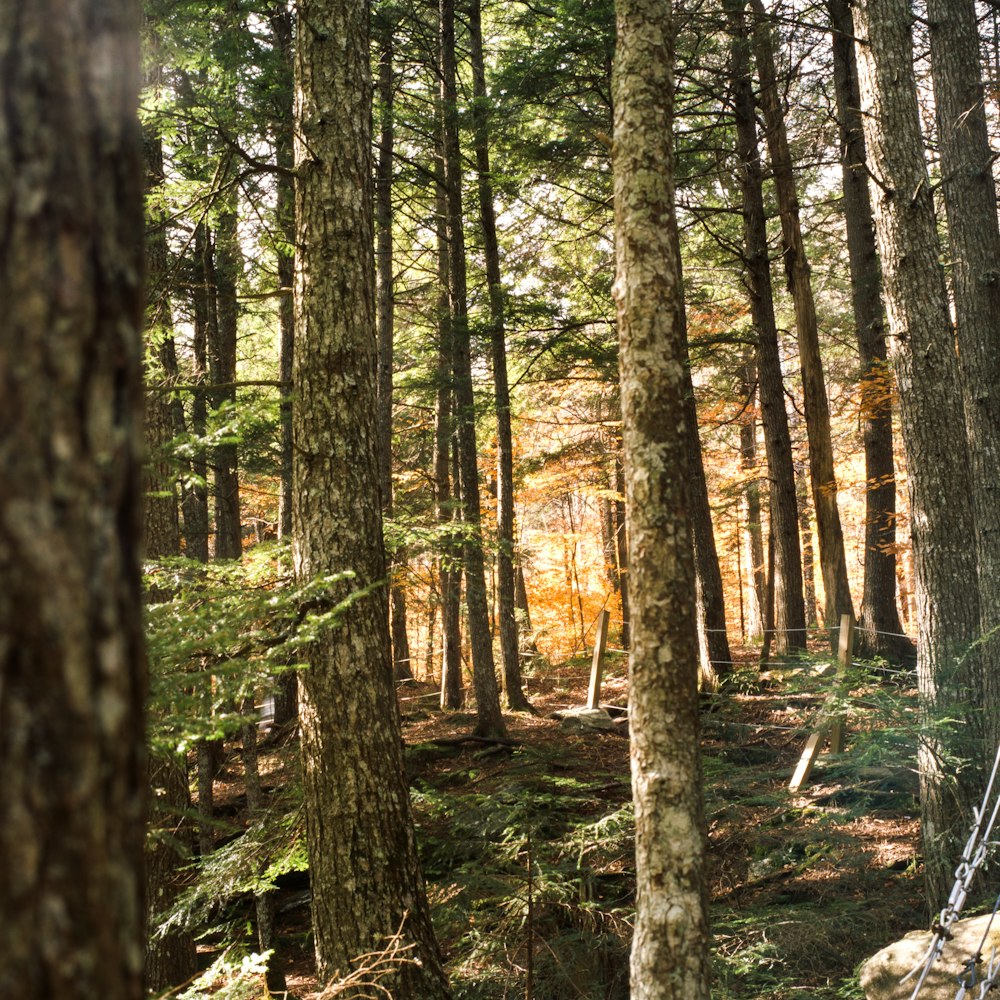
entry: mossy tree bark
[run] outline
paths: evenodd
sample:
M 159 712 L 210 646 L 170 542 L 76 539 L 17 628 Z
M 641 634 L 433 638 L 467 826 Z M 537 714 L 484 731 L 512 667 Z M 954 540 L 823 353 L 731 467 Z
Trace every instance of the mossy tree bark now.
M 334 601 L 364 590 L 337 626 L 326 629 L 308 651 L 309 667 L 301 676 L 300 724 L 317 970 L 324 984 L 354 969 L 359 957 L 385 946 L 397 930 L 412 949 L 391 990 L 399 998 L 438 998 L 448 994 L 418 866 L 392 673 L 377 460 L 375 271 L 372 207 L 371 94 L 367 9 L 351 0 L 303 0 L 298 5 L 296 68 L 296 276 L 294 562 L 300 581 L 351 570 L 355 577 L 330 584 Z
M 630 664 L 630 709 L 632 720 L 632 770 L 636 820 L 637 911 L 631 963 L 631 996 L 637 1000 L 707 1000 L 709 993 L 708 931 L 704 865 L 705 837 L 698 742 L 697 639 L 692 596 L 695 580 L 687 478 L 677 473 L 688 466 L 689 439 L 685 409 L 685 347 L 678 315 L 683 303 L 672 173 L 673 50 L 671 4 L 665 0 L 620 0 L 617 6 L 617 41 L 614 83 L 614 187 L 616 266 L 615 295 L 619 328 L 621 389 L 629 524 L 632 625 Z
M 6 775 L 0 809 L 0 989 L 6 995 L 41 1000 L 139 1000 L 144 994 L 143 841 L 147 779 L 144 747 L 146 676 L 140 579 L 141 507 L 143 162 L 137 115 L 139 10 L 130 0 L 40 0 L 34 4 L 0 6 L 0 295 L 3 313 L 0 323 L 0 462 L 4 471 L 0 500 L 0 755 Z

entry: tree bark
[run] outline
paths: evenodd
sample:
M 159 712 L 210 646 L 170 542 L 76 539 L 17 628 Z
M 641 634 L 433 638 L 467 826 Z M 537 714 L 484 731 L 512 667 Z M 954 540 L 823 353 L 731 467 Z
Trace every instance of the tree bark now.
M 852 9 L 847 0 L 826 0 L 833 32 L 833 68 L 841 149 L 844 209 L 854 318 L 861 368 L 861 414 L 867 486 L 865 496 L 865 546 L 863 591 L 855 651 L 859 658 L 881 656 L 895 662 L 914 659 L 916 651 L 913 643 L 903 635 L 897 603 L 896 572 L 896 492 L 892 420 L 891 370 L 887 363 L 881 270 L 878 256 L 867 176 L 867 160 L 861 116 Z
M 744 507 L 746 531 L 745 555 L 748 577 L 748 612 L 746 619 L 745 639 L 761 636 L 764 626 L 765 591 L 767 574 L 764 555 L 760 493 L 760 481 L 757 463 L 757 438 L 756 423 L 757 397 L 756 372 L 751 349 L 743 354 L 744 364 L 739 368 L 738 385 L 740 396 L 745 402 L 745 409 L 740 424 L 740 442 L 741 470 L 746 478 L 744 488 Z
M 380 477 L 384 518 L 391 518 L 393 513 L 392 450 L 393 404 L 394 293 L 392 227 L 392 195 L 394 152 L 394 94 L 395 82 L 393 73 L 394 23 L 386 11 L 379 9 L 379 70 L 377 82 L 377 94 L 381 119 L 376 170 L 375 211 L 377 278 L 378 371 L 378 399 L 380 451 Z M 399 547 L 394 554 L 390 577 L 390 615 L 394 673 L 395 680 L 413 680 L 406 622 L 406 603 L 400 577 L 406 561 L 405 548 Z
M 743 0 L 726 0 L 725 5 L 731 36 L 732 99 L 737 131 L 738 178 L 743 198 L 743 227 L 748 290 L 757 342 L 758 386 L 770 486 L 770 533 L 774 540 L 774 646 L 779 655 L 805 648 L 806 633 L 801 558 L 798 530 L 796 490 L 773 299 L 762 187 L 762 171 L 757 141 L 755 105 L 749 73 L 749 47 Z
M 838 627 L 841 614 L 855 614 L 848 579 L 841 522 L 837 502 L 837 492 L 829 408 L 819 341 L 815 304 L 811 286 L 811 271 L 802 234 L 797 191 L 775 68 L 773 39 L 762 0 L 750 0 L 754 14 L 753 39 L 761 90 L 760 100 L 766 123 L 765 132 L 781 220 L 784 266 L 794 305 L 809 453 L 809 468 L 819 545 L 825 604 L 825 625 L 832 629 Z
M 1000 310 L 1000 229 L 997 217 L 997 194 L 992 171 L 996 155 L 990 146 L 984 102 L 977 17 L 974 0 L 928 0 L 932 78 L 937 115 L 943 190 L 951 255 L 959 364 L 967 434 L 980 598 L 980 633 L 989 636 L 1000 624 L 1000 484 L 996 475 L 1000 462 L 1000 345 L 996 331 Z M 979 647 L 986 686 L 984 707 L 990 747 L 1000 741 L 1000 640 L 994 635 Z
M 418 867 L 392 672 L 377 459 L 375 288 L 371 153 L 371 88 L 367 10 L 352 0 L 299 0 L 296 60 L 296 279 L 294 561 L 301 582 L 350 569 L 355 577 L 330 584 L 330 599 L 339 600 L 363 590 L 338 625 L 326 628 L 308 651 L 309 668 L 300 677 L 303 776 L 317 969 L 322 984 L 354 969 L 359 957 L 386 946 L 397 931 L 413 950 L 401 965 L 391 993 L 403 1000 L 446 997 L 448 992 Z
M 687 466 L 690 440 L 685 411 L 684 345 L 678 313 L 683 302 L 672 179 L 673 46 L 670 2 L 663 0 L 622 0 L 617 5 L 617 40 L 614 83 L 614 189 L 616 269 L 615 294 L 618 316 L 627 495 L 631 544 L 632 651 L 630 657 L 630 710 L 632 721 L 632 770 L 636 823 L 637 906 L 631 965 L 631 996 L 636 1000 L 706 1000 L 709 996 L 708 924 L 704 865 L 705 836 L 698 741 L 697 639 L 691 595 L 695 580 L 687 483 L 676 471 Z
M 490 311 L 490 335 L 496 415 L 497 445 L 497 602 L 502 668 L 502 689 L 509 709 L 522 711 L 531 709 L 522 687 L 517 624 L 515 613 L 513 450 L 510 396 L 507 371 L 504 292 L 502 284 L 490 161 L 489 98 L 486 87 L 480 0 L 469 0 L 470 47 L 473 79 L 473 117 L 479 200 Z
M 0 298 L 4 315 L 0 327 L 0 463 L 4 471 L 0 502 L 0 756 L 5 770 L 0 808 L 0 991 L 32 1000 L 139 1000 L 144 994 L 143 840 L 148 782 L 144 750 L 146 659 L 142 634 L 141 549 L 143 163 L 137 114 L 139 6 L 126 0 L 43 1 L 0 7 Z
M 929 725 L 949 713 L 965 711 L 967 725 L 953 729 L 951 737 L 939 726 L 930 729 L 920 748 L 923 850 L 930 906 L 936 910 L 946 896 L 971 808 L 982 789 L 976 789 L 984 762 L 980 726 L 983 687 L 975 654 L 969 652 L 980 626 L 978 589 L 967 583 L 976 579 L 975 531 L 970 489 L 968 450 L 956 353 L 921 131 L 912 59 L 911 11 L 907 0 L 864 0 L 854 8 L 858 35 L 867 42 L 857 49 L 862 114 L 872 177 L 871 190 L 877 238 L 883 270 L 891 355 L 899 391 L 901 421 L 910 488 L 911 528 L 919 607 L 918 676 L 923 715 Z M 972 760 L 955 781 L 944 769 L 941 750 Z
M 475 414 L 471 360 L 471 336 L 468 322 L 466 264 L 462 203 L 462 164 L 458 129 L 454 0 L 440 0 L 441 99 L 444 125 L 444 175 L 447 200 L 447 232 L 449 252 L 449 296 L 457 445 L 460 473 L 460 497 L 464 531 L 463 556 L 467 607 L 477 713 L 476 735 L 503 736 L 507 731 L 501 713 L 489 621 L 481 520 Z

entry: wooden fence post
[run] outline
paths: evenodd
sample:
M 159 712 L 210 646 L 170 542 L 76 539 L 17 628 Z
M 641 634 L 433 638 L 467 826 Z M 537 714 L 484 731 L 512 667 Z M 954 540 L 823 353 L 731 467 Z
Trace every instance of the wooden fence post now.
M 817 757 L 828 736 L 830 752 L 838 753 L 842 751 L 843 741 L 842 716 L 839 711 L 829 715 L 828 709 L 832 702 L 839 697 L 839 688 L 852 662 L 855 630 L 855 624 L 851 615 L 845 613 L 841 618 L 838 652 L 838 665 L 835 677 L 836 688 L 827 699 L 827 703 L 821 711 L 821 717 L 825 717 L 819 726 L 809 737 L 789 784 L 789 791 L 798 791 L 808 779 Z
M 603 661 L 607 640 L 609 619 L 610 615 L 607 609 L 602 609 L 598 615 L 587 703 L 587 707 L 591 709 L 599 708 L 600 695 L 603 671 Z

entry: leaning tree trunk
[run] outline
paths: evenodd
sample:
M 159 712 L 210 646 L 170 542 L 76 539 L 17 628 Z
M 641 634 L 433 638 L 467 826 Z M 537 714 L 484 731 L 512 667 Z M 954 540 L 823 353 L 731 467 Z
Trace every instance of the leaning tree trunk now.
M 855 7 L 856 30 L 868 44 L 859 44 L 857 52 L 864 131 L 872 173 L 871 189 L 877 238 L 883 269 L 891 354 L 897 382 L 910 488 L 911 526 L 919 605 L 918 677 L 923 715 L 928 728 L 920 747 L 923 849 L 931 910 L 943 905 L 971 809 L 978 796 L 985 750 L 981 738 L 982 680 L 971 644 L 978 635 L 980 622 L 975 553 L 969 541 L 975 537 L 964 414 L 931 188 L 927 174 L 912 61 L 911 11 L 907 0 L 864 0 Z M 964 713 L 967 725 L 948 730 L 934 723 L 953 712 Z M 952 753 L 970 761 L 955 781 L 944 762 Z
M 141 380 L 143 169 L 137 112 L 139 6 L 127 0 L 40 0 L 0 8 L 0 359 L 0 464 L 4 470 L 0 509 L 0 754 L 5 774 L 0 809 L 0 992 L 32 1000 L 139 1000 L 143 995 L 143 841 L 147 780 L 144 747 L 146 680 L 140 571 L 142 485 Z
M 847 570 L 842 528 L 837 502 L 837 490 L 828 399 L 820 349 L 815 304 L 811 284 L 811 272 L 802 234 L 796 185 L 775 69 L 773 37 L 767 22 L 762 0 L 750 0 L 755 15 L 753 35 L 756 61 L 761 87 L 761 102 L 766 124 L 765 132 L 780 214 L 785 271 L 794 305 L 808 443 L 810 480 L 817 527 L 825 601 L 825 626 L 831 629 L 838 627 L 841 614 L 854 614 Z
M 733 102 L 737 136 L 738 180 L 742 191 L 745 261 L 752 317 L 757 339 L 758 386 L 770 486 L 770 534 L 774 541 L 774 646 L 779 655 L 806 647 L 806 633 L 795 480 L 774 309 L 762 187 L 762 171 L 757 140 L 755 104 L 749 74 L 749 52 L 743 0 L 726 0 L 725 7 L 730 26 Z
M 621 0 L 617 5 L 617 39 L 614 85 L 614 187 L 616 267 L 615 295 L 619 328 L 623 423 L 631 548 L 632 648 L 630 660 L 630 709 L 632 721 L 632 772 L 635 804 L 637 896 L 631 967 L 631 996 L 636 1000 L 708 1000 L 710 975 L 704 849 L 705 837 L 698 742 L 697 639 L 691 595 L 695 577 L 686 480 L 676 472 L 687 465 L 689 442 L 685 412 L 684 343 L 677 314 L 682 302 L 672 171 L 673 46 L 670 3 L 665 0 Z
M 848 0 L 826 0 L 833 32 L 833 69 L 841 147 L 843 199 L 855 326 L 861 366 L 861 417 L 866 469 L 864 582 L 855 651 L 859 658 L 881 656 L 896 662 L 914 659 L 915 646 L 903 633 L 898 610 L 896 579 L 896 491 L 892 421 L 891 373 L 887 361 L 881 275 L 867 177 L 867 160 L 860 109 L 853 17 Z
M 377 461 L 375 286 L 372 205 L 370 68 L 367 10 L 352 0 L 299 0 L 296 60 L 296 279 L 294 561 L 300 583 L 351 570 L 355 577 L 329 583 L 329 601 L 358 595 L 338 625 L 325 627 L 308 650 L 309 668 L 301 674 L 302 763 L 317 970 L 322 984 L 353 970 L 364 956 L 387 946 L 396 932 L 411 949 L 390 988 L 401 1000 L 446 997 L 448 992 L 418 866 L 392 674 Z
M 951 254 L 960 372 L 969 449 L 971 491 L 976 528 L 975 538 L 980 586 L 980 632 L 991 637 L 979 647 L 986 684 L 986 725 L 992 745 L 1000 740 L 1000 641 L 994 633 L 1000 626 L 1000 486 L 1000 342 L 996 331 L 1000 310 L 1000 234 L 993 166 L 996 156 L 991 149 L 985 111 L 976 10 L 973 0 L 929 0 L 931 69 L 938 124 L 943 189 Z
M 471 355 L 471 335 L 468 321 L 466 263 L 462 203 L 462 161 L 459 141 L 454 0 L 440 0 L 441 99 L 443 116 L 445 190 L 447 198 L 447 232 L 449 252 L 449 293 L 457 446 L 460 474 L 460 494 L 464 536 L 463 548 L 466 598 L 477 712 L 476 734 L 483 736 L 503 736 L 506 732 L 500 706 L 489 620 L 482 533 Z

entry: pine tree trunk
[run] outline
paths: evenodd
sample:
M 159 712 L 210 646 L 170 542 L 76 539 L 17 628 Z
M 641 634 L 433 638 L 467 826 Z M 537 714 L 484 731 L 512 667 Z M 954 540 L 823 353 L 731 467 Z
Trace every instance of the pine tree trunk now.
M 758 386 L 770 486 L 770 534 L 774 541 L 773 573 L 774 577 L 774 646 L 779 655 L 806 647 L 802 567 L 798 530 L 796 490 L 773 299 L 762 188 L 762 171 L 757 140 L 755 105 L 749 75 L 749 48 L 743 0 L 726 0 L 725 7 L 730 27 L 734 114 L 737 134 L 738 178 L 743 198 L 745 262 L 753 322 L 757 338 L 757 362 Z
M 785 270 L 794 304 L 809 452 L 809 468 L 813 502 L 816 518 L 825 601 L 825 625 L 829 628 L 838 628 L 841 614 L 854 614 L 847 570 L 842 529 L 837 502 L 837 492 L 829 408 L 820 349 L 815 304 L 811 286 L 811 271 L 802 235 L 796 186 L 775 69 L 773 41 L 762 0 L 750 0 L 754 18 L 753 40 L 761 89 L 760 99 L 766 122 L 765 132 L 780 214 Z
M 882 298 L 881 266 L 878 257 L 867 177 L 867 159 L 860 110 L 853 18 L 848 0 L 827 0 L 833 35 L 833 67 L 841 147 L 844 205 L 855 327 L 861 366 L 861 413 L 867 484 L 865 498 L 865 548 L 863 592 L 855 652 L 859 658 L 881 656 L 897 663 L 915 658 L 914 643 L 903 636 L 896 596 L 896 496 L 891 399 Z
M 241 265 L 241 253 L 239 249 L 235 205 L 229 205 L 219 216 L 214 247 L 209 243 L 206 260 L 210 261 L 206 271 L 214 276 L 214 308 L 210 313 L 208 347 L 210 380 L 213 387 L 212 394 L 212 409 L 218 410 L 225 405 L 234 406 L 236 401 L 237 330 L 238 326 L 237 280 Z M 236 444 L 227 442 L 216 446 L 212 455 L 215 502 L 215 559 L 239 559 L 242 554 L 242 538 Z
M 438 181 L 436 187 L 439 297 L 438 312 L 437 397 L 436 401 L 434 471 L 436 516 L 441 533 L 442 556 L 439 560 L 442 616 L 441 690 L 440 703 L 442 709 L 458 709 L 463 705 L 460 616 L 461 580 L 460 548 L 449 525 L 456 517 L 452 493 L 451 460 L 454 439 L 451 367 L 451 323 L 448 296 L 449 252 L 446 227 L 447 209 L 443 167 L 443 128 L 438 130 L 441 148 L 437 166 Z
M 684 343 L 678 312 L 682 302 L 672 171 L 673 46 L 670 3 L 663 0 L 621 0 L 617 5 L 617 39 L 614 86 L 614 188 L 616 269 L 615 293 L 619 329 L 623 424 L 631 547 L 632 649 L 630 657 L 630 700 L 633 786 L 635 803 L 637 894 L 631 969 L 632 1000 L 708 1000 L 710 976 L 704 848 L 705 837 L 698 741 L 697 644 L 692 593 L 695 581 L 687 483 L 676 471 L 687 466 L 690 446 L 685 413 Z
M 937 114 L 943 190 L 951 255 L 960 375 L 967 432 L 980 597 L 980 633 L 985 636 L 1000 626 L 1000 484 L 1000 343 L 997 326 L 1000 309 L 1000 229 L 997 217 L 997 194 L 993 173 L 994 155 L 990 144 L 984 102 L 977 18 L 974 0 L 928 0 L 932 80 Z M 1000 638 L 994 636 L 979 648 L 985 680 L 985 723 L 991 746 L 1000 740 Z
M 393 405 L 394 295 L 392 230 L 392 194 L 394 151 L 394 126 L 393 23 L 380 9 L 379 34 L 379 70 L 377 82 L 377 95 L 381 118 L 376 170 L 375 211 L 377 278 L 378 373 L 377 383 L 379 420 L 380 470 L 383 514 L 387 519 L 393 516 L 392 449 Z M 390 611 L 394 674 L 395 680 L 413 680 L 406 624 L 406 602 L 398 575 L 405 566 L 405 550 L 401 547 L 396 550 L 390 576 Z
M 146 660 L 142 631 L 141 552 L 143 162 L 137 111 L 139 6 L 126 0 L 39 0 L 33 4 L 0 6 L 0 339 L 0 414 L 3 485 L 0 508 L 0 756 L 5 770 L 0 823 L 0 992 L 30 1000 L 139 1000 L 144 996 L 143 840 L 148 782 L 144 749 Z
M 373 244 L 369 44 L 366 8 L 349 0 L 299 0 L 296 60 L 296 280 L 294 558 L 300 582 L 350 569 L 356 576 L 329 586 L 332 601 L 369 588 L 346 612 L 340 625 L 325 630 L 308 650 L 309 667 L 300 677 L 302 758 L 317 970 L 322 984 L 355 969 L 359 957 L 385 947 L 396 932 L 414 949 L 391 986 L 393 995 L 404 1000 L 446 997 L 448 993 L 418 867 L 392 672 L 377 460 L 375 272 Z
M 746 534 L 745 545 L 749 600 L 745 638 L 759 637 L 763 633 L 766 580 L 760 496 L 760 481 L 757 464 L 756 401 L 757 397 L 756 372 L 752 352 L 749 348 L 744 354 L 744 362 L 739 371 L 739 396 L 745 400 L 745 411 L 740 424 L 740 440 L 741 470 L 745 476 L 744 499 Z
M 478 462 L 471 360 L 471 336 L 468 322 L 466 267 L 462 204 L 462 164 L 458 129 L 454 0 L 440 0 L 441 92 L 444 126 L 444 167 L 447 202 L 447 230 L 449 253 L 449 293 L 457 446 L 460 475 L 459 491 L 464 531 L 463 554 L 467 608 L 477 714 L 476 735 L 503 736 L 507 732 L 501 713 L 489 621 L 480 509 Z
M 891 355 L 899 392 L 902 431 L 907 460 L 919 616 L 918 679 L 925 722 L 965 709 L 967 726 L 955 728 L 952 744 L 941 745 L 948 737 L 940 727 L 930 730 L 920 749 L 923 850 L 931 910 L 943 905 L 965 833 L 966 820 L 977 795 L 985 755 L 977 721 L 984 691 L 975 655 L 966 655 L 980 630 L 978 588 L 955 582 L 976 580 L 974 529 L 967 444 L 958 369 L 931 192 L 924 153 L 912 60 L 911 12 L 907 0 L 864 0 L 855 7 L 855 25 L 867 44 L 857 46 L 858 68 L 866 144 L 873 175 L 871 189 L 878 244 L 883 270 Z M 972 760 L 955 781 L 941 762 L 949 752 Z
M 531 706 L 523 692 L 515 611 L 513 457 L 510 398 L 507 368 L 504 303 L 491 174 L 488 108 L 481 22 L 480 0 L 469 0 L 470 47 L 473 77 L 473 114 L 479 198 L 490 309 L 490 333 L 496 413 L 497 443 L 497 606 L 502 666 L 502 686 L 507 706 L 513 710 L 530 710 Z

